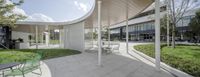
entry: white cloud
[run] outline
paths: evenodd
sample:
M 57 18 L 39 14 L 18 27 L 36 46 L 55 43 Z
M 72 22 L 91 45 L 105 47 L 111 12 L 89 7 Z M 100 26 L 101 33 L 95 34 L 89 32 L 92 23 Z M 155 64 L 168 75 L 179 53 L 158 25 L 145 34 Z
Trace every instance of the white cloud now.
M 14 4 L 9 0 L 5 0 L 5 4 Z
M 18 14 L 24 15 L 27 16 L 27 15 L 23 9 L 17 7 L 13 7 L 15 8 L 12 10 L 13 13 Z M 12 4 L 14 3 L 9 0 L 5 0 L 5 4 Z
M 14 13 L 16 14 L 20 14 L 26 16 L 27 16 L 26 12 L 22 9 L 15 7 L 13 10 Z
M 36 13 L 30 16 L 28 16 L 28 18 L 23 21 L 31 21 L 44 22 L 54 22 L 54 20 L 50 17 L 40 13 Z
M 16 14 L 19 14 L 27 16 L 28 17 L 24 20 L 22 21 L 33 21 L 46 22 L 54 22 L 54 20 L 50 17 L 40 13 L 36 13 L 30 16 L 26 14 L 26 13 L 23 9 L 16 7 L 15 6 L 12 12 Z M 9 0 L 5 0 L 5 4 L 12 4 L 14 3 Z
M 76 1 L 74 1 L 74 3 L 78 8 L 78 9 L 83 11 L 86 12 L 88 11 L 88 6 L 86 4 Z

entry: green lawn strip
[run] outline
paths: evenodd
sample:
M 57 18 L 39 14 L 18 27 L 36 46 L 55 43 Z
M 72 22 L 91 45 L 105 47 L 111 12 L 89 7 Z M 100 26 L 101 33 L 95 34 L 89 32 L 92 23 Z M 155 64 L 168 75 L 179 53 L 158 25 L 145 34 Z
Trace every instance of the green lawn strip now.
M 161 48 L 161 61 L 173 67 L 183 71 L 196 77 L 200 77 L 200 47 L 196 46 L 184 45 L 177 45 L 175 49 L 170 48 L 172 47 L 167 47 L 166 45 L 162 45 Z M 134 46 L 135 49 L 141 52 L 142 52 L 147 55 L 154 58 L 155 57 L 155 53 L 154 44 L 149 44 L 147 45 L 142 45 Z
M 79 51 L 67 49 L 23 49 L 9 50 L 1 49 L 0 52 L 0 63 L 3 62 L 2 58 L 3 60 L 6 56 L 8 59 L 11 59 L 10 63 L 11 62 L 13 62 L 12 60 L 14 60 L 18 62 L 20 58 L 21 59 L 26 59 L 26 57 L 31 57 L 25 54 L 30 53 L 41 53 L 43 54 L 42 59 L 43 60 L 55 58 L 66 56 L 78 54 L 82 53 Z M 2 54 L 4 53 L 7 52 L 5 53 L 9 52 L 11 52 L 9 53 L 14 55 L 9 56 L 11 55 Z M 21 52 L 17 54 L 12 54 L 14 53 L 12 52 Z M 25 57 L 21 56 L 24 55 L 25 55 Z M 6 60 L 8 61 L 10 60 L 8 60 Z M 22 55 L 19 55 L 20 54 Z
M 59 44 L 59 40 L 50 40 L 50 44 Z
M 36 55 L 36 54 L 31 52 L 27 52 L 13 51 L 8 51 L 10 52 L 6 51 L 1 51 L 0 54 L 0 64 L 3 64 L 15 62 L 24 62 L 24 61 L 33 59 Z

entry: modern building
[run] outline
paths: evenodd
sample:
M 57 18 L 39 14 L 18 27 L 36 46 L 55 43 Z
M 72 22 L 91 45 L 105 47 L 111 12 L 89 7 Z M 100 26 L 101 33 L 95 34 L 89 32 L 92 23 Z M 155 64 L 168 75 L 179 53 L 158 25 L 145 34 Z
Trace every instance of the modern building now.
M 134 17 L 130 19 L 129 20 L 129 25 L 128 29 L 129 33 L 129 40 L 132 41 L 154 41 L 155 37 L 155 13 L 154 4 L 153 4 L 150 6 L 145 10 L 141 13 Z M 188 40 L 190 39 L 183 35 L 187 32 L 189 30 L 188 25 L 190 21 L 194 16 L 197 9 L 193 9 L 185 13 L 183 17 L 180 20 L 177 25 L 177 31 L 176 40 Z M 110 27 L 111 31 L 111 39 L 114 40 L 119 40 L 124 41 L 126 38 L 126 26 L 125 22 L 122 22 Z M 164 4 L 163 3 L 160 7 L 161 18 L 168 13 L 167 12 L 166 5 Z M 164 40 L 166 40 L 166 36 L 162 35 L 161 34 L 161 39 Z
M 14 45 L 13 41 L 12 44 L 10 41 L 14 40 L 23 39 L 23 43 L 19 43 L 19 48 L 28 48 L 31 46 L 38 45 L 49 45 L 52 34 L 55 34 L 53 31 L 57 29 L 60 31 L 56 33 L 56 37 L 57 36 L 59 35 L 59 39 L 61 49 L 62 48 L 74 49 L 76 50 L 83 51 L 87 49 L 92 47 L 93 42 L 92 38 L 93 39 L 92 35 L 93 29 L 98 27 L 98 23 L 97 20 L 99 12 L 98 11 L 98 2 L 95 0 L 96 3 L 94 3 L 93 7 L 89 10 L 87 14 L 82 17 L 79 18 L 74 20 L 63 22 L 39 22 L 33 21 L 35 22 L 24 21 L 20 21 L 16 23 L 17 27 L 9 30 L 7 31 L 11 31 L 9 34 L 10 37 L 3 40 L 1 44 L 5 44 Z M 151 5 L 154 1 L 150 0 L 146 0 L 138 1 L 128 0 L 127 3 L 120 0 L 118 1 L 106 0 L 102 0 L 102 4 L 101 9 L 102 9 L 101 14 L 101 26 L 110 26 L 123 21 L 126 20 L 126 10 L 128 10 L 128 19 L 135 17 L 137 15 L 146 8 Z M 4 32 L 5 34 L 5 30 L 2 30 L 2 34 Z M 35 49 L 39 47 L 35 46 Z M 7 42 L 3 41 L 6 40 Z M 126 7 L 128 6 L 129 8 Z
M 112 25 L 125 21 L 128 21 L 128 19 L 135 17 L 139 14 L 146 8 L 152 4 L 154 2 L 156 3 L 155 8 L 156 6 L 156 15 L 159 15 L 155 18 L 158 23 L 155 24 L 158 25 L 160 20 L 159 13 L 160 0 L 94 0 L 94 2 L 91 9 L 83 16 L 77 19 L 71 20 L 72 21 L 58 22 L 28 22 L 20 21 L 15 24 L 19 27 L 12 29 L 12 36 L 8 39 L 11 40 L 17 38 L 23 39 L 23 43 L 20 43 L 19 48 L 21 49 L 25 49 L 29 48 L 30 36 L 31 34 L 31 37 L 34 36 L 34 45 L 36 49 L 38 49 L 40 44 L 39 40 L 41 40 L 42 41 L 45 37 L 45 41 L 44 46 L 46 43 L 47 47 L 49 44 L 50 34 L 49 34 L 52 27 L 56 27 L 56 29 L 59 29 L 59 38 L 61 48 L 77 50 L 83 52 L 88 49 L 92 47 L 94 45 L 93 34 L 90 33 L 92 33 L 94 28 L 98 27 L 98 56 L 98 65 L 102 66 L 101 65 L 102 49 L 102 27 L 108 26 L 111 27 L 116 27 Z M 159 36 L 161 36 L 157 34 L 156 36 L 158 41 L 156 43 L 156 53 L 160 52 L 160 45 Z M 159 70 L 160 69 L 160 65 L 159 67 L 160 61 L 159 54 L 158 54 L 156 60 L 156 66 Z M 128 38 L 126 38 L 127 42 L 126 43 L 126 50 L 128 53 Z M 154 33 L 159 33 L 159 29 L 157 27 L 157 31 Z M 120 30 L 122 34 L 122 29 L 120 29 Z M 126 33 L 128 33 L 127 30 Z

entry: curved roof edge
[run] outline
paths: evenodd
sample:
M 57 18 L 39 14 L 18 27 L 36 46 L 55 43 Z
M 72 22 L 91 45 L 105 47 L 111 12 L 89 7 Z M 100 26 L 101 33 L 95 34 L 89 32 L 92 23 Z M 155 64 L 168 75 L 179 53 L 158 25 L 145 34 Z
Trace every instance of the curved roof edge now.
M 89 9 L 91 10 L 87 12 L 89 13 L 87 13 L 83 16 L 77 19 L 70 21 L 56 22 L 38 22 L 24 21 L 19 21 L 15 24 L 19 24 L 20 26 L 20 24 L 24 25 L 22 24 L 36 25 L 68 25 L 76 23 L 83 21 L 89 17 L 91 14 L 92 16 L 92 14 L 94 11 L 96 4 L 96 0 L 94 0 L 94 2 L 91 9 Z

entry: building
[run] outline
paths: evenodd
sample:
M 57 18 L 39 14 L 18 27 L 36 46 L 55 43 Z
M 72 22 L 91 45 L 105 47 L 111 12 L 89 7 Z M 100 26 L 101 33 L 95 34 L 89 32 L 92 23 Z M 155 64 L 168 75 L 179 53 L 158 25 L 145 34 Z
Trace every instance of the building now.
M 57 29 L 61 29 L 59 31 L 60 43 L 62 44 L 62 48 L 69 49 L 77 50 L 82 52 L 93 46 L 93 42 L 94 42 L 93 38 L 91 33 L 95 27 L 98 27 L 98 65 L 100 66 L 102 65 L 101 61 L 102 57 L 102 34 L 101 36 L 102 27 L 109 26 L 113 28 L 111 31 L 112 34 L 115 33 L 119 36 L 119 39 L 124 39 L 124 34 L 125 30 L 123 26 L 124 26 L 124 23 L 117 24 L 116 27 L 114 24 L 124 21 L 128 21 L 128 19 L 133 18 L 130 21 L 129 25 L 134 25 L 129 27 L 130 31 L 130 33 L 133 32 L 130 36 L 132 40 L 148 39 L 152 39 L 155 37 L 157 37 L 156 45 L 155 50 L 156 48 L 156 53 L 160 53 L 160 42 L 159 38 L 160 36 L 159 34 L 155 35 L 153 35 L 154 31 L 153 32 L 154 26 L 153 27 L 154 19 L 151 17 L 153 17 L 154 11 L 149 10 L 145 11 L 142 11 L 154 2 L 154 0 L 100 0 L 94 0 L 98 2 L 94 3 L 93 8 L 84 16 L 78 19 L 70 21 L 62 22 L 19 22 L 17 23 L 18 27 L 16 29 L 12 29 L 13 33 L 12 39 L 15 38 L 20 38 L 25 40 L 22 44 L 22 48 L 20 49 L 26 49 L 30 47 L 25 47 L 23 46 L 27 46 L 30 40 L 28 40 L 30 35 L 34 36 L 34 41 L 35 49 L 38 49 L 40 37 L 43 41 L 43 35 L 47 44 L 48 44 L 49 39 L 50 35 L 49 36 L 51 26 L 57 26 Z M 155 0 L 156 5 L 155 6 L 157 11 L 155 15 L 159 15 L 160 0 Z M 159 59 L 160 54 L 157 54 L 156 60 L 156 64 L 155 64 L 158 69 L 160 69 L 160 57 Z M 126 49 L 128 53 L 128 38 L 126 38 L 127 42 L 126 43 Z M 165 7 L 161 7 L 161 12 L 163 11 L 164 12 Z M 159 21 L 160 17 L 156 17 L 155 21 Z M 159 30 L 157 30 L 156 33 L 159 33 Z M 137 35 L 137 38 L 133 37 Z M 159 25 L 159 22 L 158 24 L 155 25 Z M 94 7 L 97 6 L 99 7 Z M 139 20 L 134 20 L 137 19 Z M 15 35 L 16 37 L 13 36 Z
M 153 4 L 150 6 L 145 10 L 141 13 L 134 17 L 130 19 L 129 20 L 129 29 L 128 27 L 129 35 L 129 40 L 132 41 L 154 41 L 155 35 L 155 27 L 154 23 L 155 21 L 154 14 L 155 16 L 154 4 Z M 176 40 L 188 40 L 188 38 L 183 34 L 189 30 L 188 25 L 190 21 L 195 15 L 195 13 L 197 9 L 193 9 L 195 10 L 191 10 L 186 13 L 185 14 L 178 23 L 177 26 L 177 31 Z M 124 41 L 126 37 L 126 26 L 125 22 L 122 22 L 110 27 L 111 33 L 111 39 L 114 40 L 119 40 Z M 160 13 L 161 17 L 162 17 L 167 14 L 167 12 L 166 5 L 162 4 L 160 7 Z M 166 40 L 166 36 L 161 35 L 161 39 L 164 40 Z
M 4 30 L 1 31 L 5 33 L 2 35 L 8 35 L 5 37 L 9 37 L 10 38 L 6 38 L 0 37 L 0 40 L 3 39 L 2 43 L 1 41 L 0 43 L 2 47 L 0 48 L 15 48 L 16 43 L 12 43 L 9 41 L 21 39 L 23 40 L 23 42 L 19 42 L 19 49 L 27 49 L 31 47 L 29 46 L 34 46 L 33 48 L 39 49 L 38 45 L 39 46 L 44 45 L 49 46 L 50 40 L 55 39 L 52 37 L 56 36 L 60 38 L 56 38 L 59 39 L 60 47 L 63 48 L 84 51 L 92 47 L 93 47 L 93 37 L 92 33 L 94 28 L 96 28 L 99 26 L 98 22 L 101 22 L 101 26 L 103 27 L 110 26 L 117 23 L 124 21 L 125 21 L 126 10 L 127 9 L 129 14 L 129 18 L 135 17 L 137 15 L 141 12 L 146 8 L 151 5 L 154 1 L 150 0 L 142 0 L 138 1 L 132 0 L 125 1 L 117 0 L 116 1 L 110 0 L 101 0 L 102 4 L 101 9 L 100 8 L 101 12 L 98 11 L 99 8 L 96 6 L 101 4 L 98 0 L 95 0 L 93 5 L 92 5 L 91 9 L 89 9 L 87 13 L 81 17 L 73 20 L 60 22 L 55 22 L 29 21 L 20 21 L 16 23 L 17 27 L 11 29 L 7 30 L 10 31 L 9 34 L 4 34 L 7 32 Z M 59 33 L 58 31 L 57 33 L 51 32 L 56 30 L 59 29 Z M 127 7 L 126 3 L 129 3 L 129 8 L 128 10 Z M 103 29 L 98 28 L 98 32 L 99 31 Z M 100 21 L 96 20 L 101 17 Z M 7 44 L 10 46 L 5 46 L 5 44 Z M 4 42 L 4 40 L 7 41 L 8 42 Z M 101 15 L 99 17 L 98 13 L 99 14 Z M 102 36 L 97 36 L 100 37 Z

